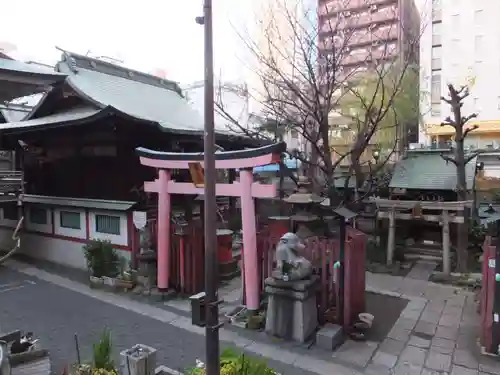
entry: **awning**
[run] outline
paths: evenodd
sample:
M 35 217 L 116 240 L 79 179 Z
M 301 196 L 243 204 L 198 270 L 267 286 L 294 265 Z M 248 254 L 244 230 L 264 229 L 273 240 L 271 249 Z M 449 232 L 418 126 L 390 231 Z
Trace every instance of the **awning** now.
M 272 164 L 268 165 L 256 167 L 253 170 L 254 173 L 273 172 L 278 172 L 280 167 L 279 164 Z M 296 158 L 291 159 L 287 158 L 284 162 L 285 166 L 289 169 L 294 169 L 292 170 L 298 169 L 299 163 L 299 162 Z
M 0 131 L 4 134 L 20 133 L 51 128 L 68 125 L 75 125 L 83 122 L 94 121 L 97 116 L 105 115 L 108 111 L 87 107 L 78 107 L 51 115 L 30 120 L 0 124 Z

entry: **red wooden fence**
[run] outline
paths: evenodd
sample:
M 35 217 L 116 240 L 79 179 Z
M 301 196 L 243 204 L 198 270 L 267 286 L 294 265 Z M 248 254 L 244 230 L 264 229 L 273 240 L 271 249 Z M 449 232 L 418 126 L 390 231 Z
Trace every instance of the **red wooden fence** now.
M 176 226 L 172 224 L 170 260 L 170 278 L 169 285 L 182 294 L 191 295 L 204 290 L 204 253 L 203 230 L 202 221 L 195 221 L 184 228 L 183 234 L 176 233 Z M 318 310 L 320 322 L 334 321 L 335 309 L 339 291 L 334 264 L 339 258 L 339 240 L 319 237 L 312 237 L 305 241 L 306 248 L 304 256 L 312 262 L 315 274 L 319 276 L 321 286 L 318 293 Z M 344 326 L 349 326 L 360 312 L 364 312 L 365 306 L 365 273 L 366 235 L 358 230 L 348 227 L 346 238 L 344 263 L 345 271 L 344 294 Z M 265 278 L 270 276 L 274 266 L 274 252 L 279 238 L 275 238 L 269 235 L 265 229 L 257 235 L 257 244 L 260 261 L 259 268 L 261 292 L 263 296 Z M 156 220 L 151 220 L 148 227 L 154 244 L 157 238 Z M 244 248 L 242 258 L 244 261 Z
M 318 293 L 318 315 L 320 322 L 337 322 L 335 318 L 335 308 L 339 293 L 338 286 L 337 272 L 334 268 L 334 264 L 339 258 L 339 240 L 319 237 L 312 237 L 305 240 L 306 249 L 304 256 L 313 263 L 314 273 L 320 277 L 320 287 Z M 365 311 L 365 271 L 366 235 L 352 228 L 348 228 L 346 239 L 344 264 L 345 270 L 344 295 L 344 320 L 343 325 L 347 327 L 351 324 L 358 314 Z M 269 277 L 275 265 L 274 254 L 279 239 L 270 236 L 264 231 L 257 235 L 258 252 L 261 260 L 259 269 L 261 294 L 263 294 L 265 278 Z
M 482 285 L 480 303 L 481 320 L 480 329 L 480 337 L 481 345 L 485 350 L 487 352 L 491 352 L 493 333 L 493 313 L 496 281 L 495 280 L 495 269 L 494 265 L 496 261 L 496 247 L 492 244 L 492 240 L 490 236 L 487 236 L 483 248 Z M 490 267 L 491 264 L 494 267 Z

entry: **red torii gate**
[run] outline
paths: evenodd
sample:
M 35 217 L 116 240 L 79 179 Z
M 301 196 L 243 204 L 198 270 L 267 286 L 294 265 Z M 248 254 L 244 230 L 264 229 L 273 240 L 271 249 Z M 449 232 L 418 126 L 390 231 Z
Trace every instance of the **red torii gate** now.
M 255 209 L 254 198 L 271 198 L 276 196 L 277 189 L 274 184 L 261 184 L 253 181 L 253 168 L 261 166 L 280 162 L 281 155 L 286 149 L 286 143 L 282 142 L 258 148 L 215 153 L 216 169 L 239 169 L 240 182 L 216 184 L 216 196 L 225 196 L 240 197 L 241 201 L 243 240 L 245 289 L 247 308 L 251 310 L 256 310 L 260 307 L 258 264 L 259 260 L 257 250 Z M 188 194 L 197 195 L 204 194 L 204 187 L 198 187 L 191 183 L 177 182 L 171 179 L 170 169 L 189 169 L 193 163 L 199 163 L 203 166 L 204 153 L 183 153 L 161 152 L 139 147 L 135 150 L 140 157 L 141 164 L 158 169 L 158 178 L 154 181 L 144 183 L 144 191 L 158 193 L 158 237 L 157 241 L 158 289 L 168 289 L 169 273 L 170 229 L 171 219 L 171 194 Z

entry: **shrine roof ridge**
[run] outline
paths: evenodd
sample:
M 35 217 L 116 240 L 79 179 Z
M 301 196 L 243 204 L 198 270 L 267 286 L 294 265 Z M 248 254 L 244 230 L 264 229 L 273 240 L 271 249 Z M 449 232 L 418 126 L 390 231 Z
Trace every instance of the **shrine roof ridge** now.
M 257 157 L 270 154 L 280 154 L 286 151 L 286 142 L 280 142 L 273 144 L 264 146 L 257 148 L 246 149 L 234 151 L 224 151 L 215 153 L 215 160 L 221 160 L 244 159 Z M 136 148 L 136 152 L 139 156 L 151 159 L 162 160 L 191 161 L 196 162 L 204 160 L 204 153 L 187 153 L 165 152 L 152 150 L 141 147 Z

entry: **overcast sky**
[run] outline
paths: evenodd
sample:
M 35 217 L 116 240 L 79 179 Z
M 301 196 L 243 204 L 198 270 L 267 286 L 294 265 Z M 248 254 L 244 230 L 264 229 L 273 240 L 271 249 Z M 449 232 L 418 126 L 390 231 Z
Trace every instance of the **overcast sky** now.
M 65 0 L 17 0 L 2 2 L 2 20 L 0 24 L 0 42 L 9 42 L 17 45 L 17 51 L 11 54 L 15 57 L 24 60 L 35 60 L 48 63 L 55 63 L 59 58 L 61 53 L 55 49 L 55 46 L 85 55 L 90 49 L 92 56 L 105 55 L 124 60 L 127 66 L 138 70 L 151 71 L 156 68 L 164 69 L 167 73 L 168 78 L 184 83 L 192 82 L 203 78 L 203 28 L 194 22 L 194 18 L 202 13 L 202 0 L 146 0 L 134 1 L 112 0 L 87 0 L 83 2 L 69 2 Z M 243 78 L 241 64 L 242 49 L 240 36 L 235 32 L 235 25 L 244 33 L 253 24 L 252 17 L 255 0 L 214 0 L 214 29 L 216 74 L 222 71 L 223 79 L 237 80 Z

